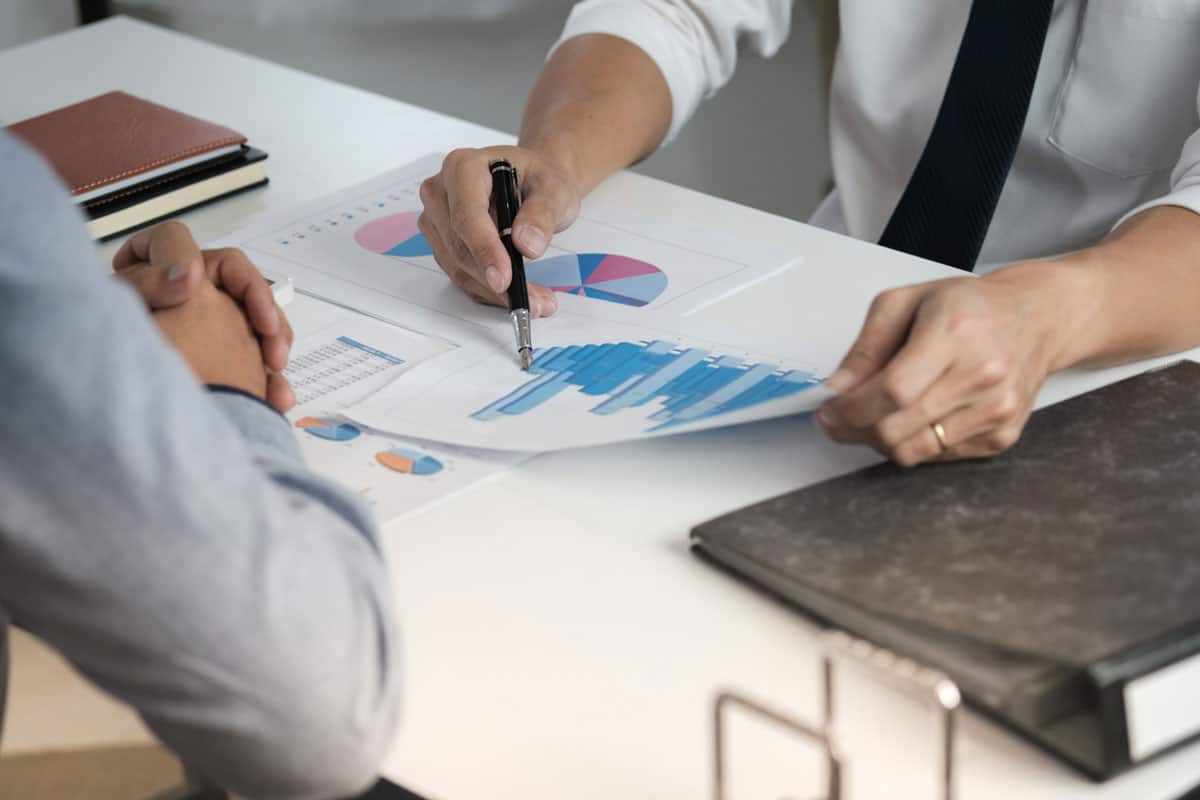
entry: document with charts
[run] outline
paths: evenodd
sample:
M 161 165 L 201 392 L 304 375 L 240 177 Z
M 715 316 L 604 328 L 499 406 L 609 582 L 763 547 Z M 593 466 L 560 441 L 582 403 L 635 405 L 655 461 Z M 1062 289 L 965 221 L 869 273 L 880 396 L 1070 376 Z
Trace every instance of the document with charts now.
M 769 353 L 681 331 L 684 322 L 658 319 L 662 328 L 633 322 L 602 321 L 571 313 L 563 313 L 537 322 L 533 367 L 524 372 L 515 361 L 511 332 L 503 322 L 482 328 L 453 351 L 425 361 L 368 398 L 345 409 L 348 417 L 372 427 L 457 445 L 512 451 L 542 452 L 674 434 L 811 411 L 830 395 L 814 367 L 797 358 Z
M 373 509 L 381 524 L 424 507 L 499 473 L 529 456 L 491 451 L 475 451 L 390 435 L 350 421 L 342 413 L 346 404 L 371 393 L 422 361 L 454 350 L 454 345 L 345 311 L 326 327 L 296 343 L 286 374 L 297 394 L 297 406 L 288 414 L 306 460 L 313 469 L 358 493 Z
M 415 302 L 436 295 L 450 285 L 416 223 L 421 211 L 419 184 L 438 171 L 443 156 L 431 155 L 295 210 L 261 219 L 236 234 L 237 244 L 256 260 L 293 277 L 297 286 L 312 295 L 329 299 L 329 279 L 344 281 Z M 545 257 L 527 263 L 527 280 L 554 288 L 571 308 L 585 314 L 602 315 L 611 306 L 664 310 L 685 314 L 796 264 L 794 256 L 761 247 L 731 248 L 726 238 L 664 224 L 655 236 L 620 221 L 619 214 L 599 208 L 590 214 L 587 202 L 579 219 L 565 231 L 555 235 Z
M 472 302 L 444 277 L 415 226 L 418 182 L 440 162 L 430 158 L 293 213 L 253 223 L 217 244 L 242 247 L 263 268 L 293 276 L 297 290 L 402 328 L 416 338 L 406 365 L 394 365 L 371 349 L 389 351 L 345 333 L 328 343 L 328 374 L 295 375 L 299 387 L 341 385 L 340 364 L 351 363 L 368 375 L 359 392 L 341 394 L 338 418 L 364 429 L 476 449 L 532 453 L 653 437 L 811 411 L 827 396 L 818 377 L 834 367 L 837 353 L 803 353 L 799 347 L 752 348 L 706 329 L 700 319 L 679 314 L 771 272 L 778 266 L 752 267 L 609 229 L 571 255 L 575 266 L 541 274 L 550 285 L 568 289 L 555 316 L 534 322 L 535 361 L 528 372 L 518 369 L 507 311 Z

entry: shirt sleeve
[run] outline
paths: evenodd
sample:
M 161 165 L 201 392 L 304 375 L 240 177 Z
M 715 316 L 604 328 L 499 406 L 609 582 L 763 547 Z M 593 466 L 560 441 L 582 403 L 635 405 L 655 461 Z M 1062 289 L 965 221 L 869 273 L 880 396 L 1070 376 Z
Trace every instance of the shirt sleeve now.
M 550 52 L 570 38 L 589 33 L 601 33 L 620 37 L 639 47 L 655 61 L 667 82 L 673 102 L 672 119 L 667 141 L 672 140 L 695 111 L 701 100 L 713 94 L 732 78 L 741 49 L 763 56 L 772 56 L 786 40 L 789 30 L 793 0 L 587 0 L 576 4 L 569 16 L 563 33 Z
M 1171 175 L 1169 192 L 1137 207 L 1123 216 L 1114 227 L 1117 227 L 1133 216 L 1151 208 L 1162 206 L 1174 206 L 1186 208 L 1200 215 L 1200 128 L 1185 141 L 1180 158 Z M 1197 113 L 1200 118 L 1200 89 L 1197 91 Z
M 398 719 L 400 652 L 388 575 L 369 513 L 353 496 L 306 469 L 286 419 L 253 397 L 200 387 L 185 363 L 163 342 L 135 294 L 100 270 L 80 219 L 44 163 L 0 134 L 0 378 L 0 607 L 19 625 L 51 644 L 100 687 L 132 705 L 160 739 L 197 772 L 236 794 L 257 798 L 322 798 L 351 795 L 370 784 L 389 745 Z

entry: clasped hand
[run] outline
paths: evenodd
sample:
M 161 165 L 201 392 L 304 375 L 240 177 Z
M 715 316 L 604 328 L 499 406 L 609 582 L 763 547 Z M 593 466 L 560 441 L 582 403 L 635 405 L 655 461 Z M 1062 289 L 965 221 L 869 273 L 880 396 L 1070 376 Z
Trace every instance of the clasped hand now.
M 293 333 L 266 280 L 239 249 L 201 250 L 183 224 L 171 221 L 139 233 L 127 240 L 114 257 L 113 264 L 117 277 L 132 286 L 146 304 L 163 336 L 182 356 L 202 383 L 235 387 L 265 400 L 284 413 L 295 404 L 294 392 L 281 373 L 287 364 Z

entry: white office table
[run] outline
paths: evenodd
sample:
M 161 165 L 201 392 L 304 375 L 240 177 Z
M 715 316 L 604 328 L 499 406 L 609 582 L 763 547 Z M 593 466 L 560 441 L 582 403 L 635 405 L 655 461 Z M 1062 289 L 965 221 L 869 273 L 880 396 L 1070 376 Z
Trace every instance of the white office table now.
M 388 777 L 445 800 L 610 800 L 614 798 L 694 800 L 710 793 L 710 700 L 718 687 L 737 687 L 815 720 L 817 704 L 818 644 L 815 626 L 687 553 L 688 528 L 712 515 L 860 466 L 874 455 L 829 444 L 804 421 L 791 419 L 711 432 L 539 457 L 503 476 L 385 530 L 405 632 L 406 707 L 402 734 L 383 768 Z M 269 153 L 270 186 L 183 216 L 201 241 L 226 234 L 253 213 L 285 208 L 360 181 L 425 153 L 508 139 L 499 133 L 121 18 L 0 53 L 0 121 L 8 123 L 113 89 L 122 89 L 237 128 Z M 642 184 L 620 175 L 598 190 L 691 222 L 757 238 L 804 255 L 806 265 L 703 312 L 707 317 L 755 337 L 785 336 L 816 285 L 824 297 L 854 300 L 861 309 L 876 290 L 925 276 L 929 267 L 878 248 L 662 184 Z M 968 713 L 959 738 L 960 797 L 969 799 L 1170 798 L 1200 779 L 1200 744 L 1101 786 L 1093 785 L 1000 729 Z M 851 797 L 921 797 L 931 785 L 934 726 L 895 695 L 852 677 L 844 694 Z M 739 728 L 735 779 L 750 777 L 759 797 L 784 797 L 783 788 L 764 779 L 764 760 L 799 775 L 794 796 L 816 796 L 816 759 L 770 733 Z M 7 735 L 19 745 L 25 729 L 49 736 L 39 713 L 62 699 L 22 695 L 23 671 L 16 663 Z M 129 722 L 94 713 L 80 729 L 61 732 L 73 742 L 129 737 Z M 1131 368 L 1063 379 L 1049 391 L 1059 397 L 1138 370 Z M 289 310 L 298 333 L 313 329 L 330 308 L 300 297 Z M 823 333 L 838 347 L 850 342 L 860 320 L 848 318 Z

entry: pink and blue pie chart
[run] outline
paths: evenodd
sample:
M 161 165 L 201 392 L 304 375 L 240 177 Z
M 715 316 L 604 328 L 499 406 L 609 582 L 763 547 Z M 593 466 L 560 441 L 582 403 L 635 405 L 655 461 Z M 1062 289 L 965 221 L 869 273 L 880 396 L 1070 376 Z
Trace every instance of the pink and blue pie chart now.
M 556 256 L 529 263 L 526 268 L 527 280 L 549 287 L 556 291 L 626 305 L 640 307 L 651 303 L 661 295 L 668 285 L 668 276 L 656 266 L 627 256 L 601 253 L 582 253 Z
M 307 416 L 295 421 L 295 427 L 303 430 L 308 434 L 318 438 L 330 441 L 349 441 L 358 437 L 362 432 L 355 426 L 348 423 L 343 423 L 333 419 Z
M 358 228 L 354 235 L 355 241 L 366 250 L 377 254 L 398 257 L 419 257 L 432 256 L 432 250 L 427 240 L 419 231 L 417 224 L 419 212 L 409 211 L 382 217 L 371 221 Z

